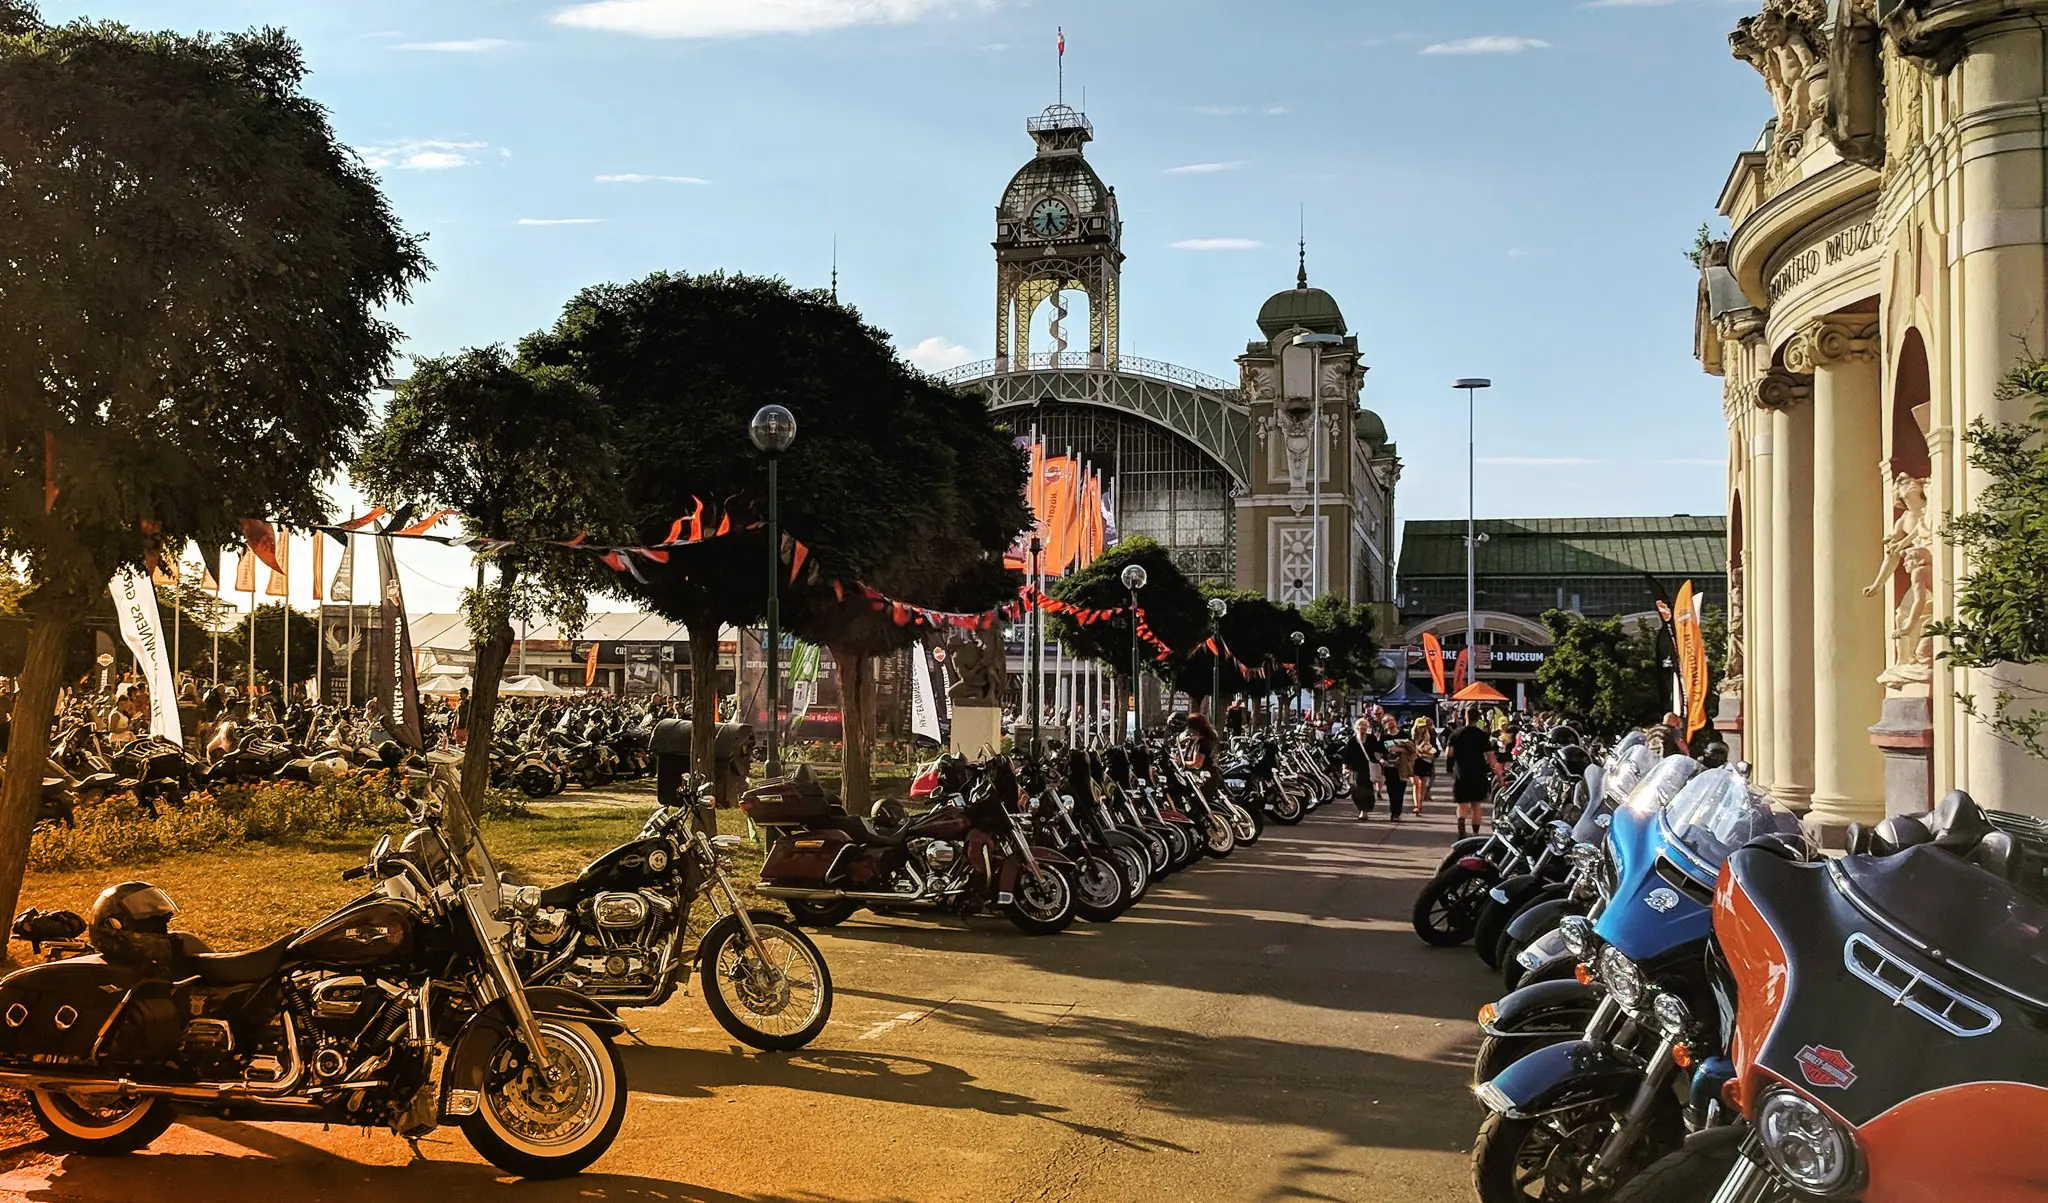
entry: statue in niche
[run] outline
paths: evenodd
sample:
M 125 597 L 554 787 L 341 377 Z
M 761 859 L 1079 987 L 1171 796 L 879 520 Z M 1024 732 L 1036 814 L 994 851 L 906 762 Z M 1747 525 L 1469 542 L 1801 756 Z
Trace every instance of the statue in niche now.
M 1878 680 L 1893 688 L 1927 684 L 1932 677 L 1933 640 L 1924 633 L 1933 613 L 1933 533 L 1927 513 L 1927 481 L 1902 472 L 1894 472 L 1889 481 L 1895 518 L 1883 542 L 1885 557 L 1875 579 L 1865 591 L 1867 597 L 1892 584 L 1895 593 L 1890 634 L 1894 643 L 1893 662 Z
M 949 658 L 958 678 L 949 690 L 951 701 L 957 707 L 1002 707 L 1006 690 L 1005 661 L 1000 634 L 991 630 L 981 632 L 971 641 L 954 644 L 949 651 Z
M 1729 40 L 1734 56 L 1747 62 L 1762 75 L 1778 113 L 1778 142 L 1787 155 L 1797 155 L 1804 132 L 1825 113 L 1829 86 L 1828 39 L 1823 27 L 1828 13 L 1820 0 L 1767 0 L 1760 15 L 1741 19 Z

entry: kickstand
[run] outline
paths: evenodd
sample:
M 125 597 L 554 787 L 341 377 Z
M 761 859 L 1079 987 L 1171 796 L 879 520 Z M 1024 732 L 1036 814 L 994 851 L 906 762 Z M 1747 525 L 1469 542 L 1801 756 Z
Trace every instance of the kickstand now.
M 420 1145 L 420 1140 L 417 1136 L 405 1138 L 412 1154 L 413 1161 L 423 1163 L 426 1159 Z
M 629 1026 L 622 1025 L 623 1030 L 631 1039 L 636 1044 L 646 1047 L 654 1047 L 649 1043 L 642 1038 L 637 1030 Z

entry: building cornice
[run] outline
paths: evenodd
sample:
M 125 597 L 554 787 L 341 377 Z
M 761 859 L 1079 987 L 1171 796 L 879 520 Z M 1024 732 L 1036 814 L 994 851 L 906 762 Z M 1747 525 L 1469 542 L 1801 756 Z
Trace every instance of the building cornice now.
M 1770 198 L 1735 229 L 1729 243 L 1729 265 L 1745 294 L 1756 308 L 1768 310 L 1772 302 L 1766 280 L 1766 268 L 1772 256 L 1787 242 L 1826 217 L 1865 201 L 1874 202 L 1881 189 L 1881 175 L 1868 168 L 1844 161 L 1835 163 Z

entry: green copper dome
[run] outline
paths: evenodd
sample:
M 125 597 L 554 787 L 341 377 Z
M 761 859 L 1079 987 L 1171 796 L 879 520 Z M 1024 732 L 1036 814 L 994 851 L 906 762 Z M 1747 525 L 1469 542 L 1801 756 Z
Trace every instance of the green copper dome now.
M 1332 296 L 1324 290 L 1304 286 L 1276 294 L 1265 303 L 1258 316 L 1258 325 L 1264 335 L 1270 339 L 1291 328 L 1302 328 L 1314 333 L 1346 335 L 1348 331 L 1341 310 Z
M 1383 420 L 1377 413 L 1369 409 L 1360 409 L 1355 420 L 1355 435 L 1358 440 L 1366 443 L 1376 451 L 1386 446 L 1388 442 L 1388 432 Z

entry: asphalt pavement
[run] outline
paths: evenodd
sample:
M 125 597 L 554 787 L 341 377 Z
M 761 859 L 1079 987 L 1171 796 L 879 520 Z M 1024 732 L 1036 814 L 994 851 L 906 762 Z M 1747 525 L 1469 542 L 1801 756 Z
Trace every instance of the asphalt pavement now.
M 0 1198 L 125 1203 L 258 1199 L 318 1201 L 671 1200 L 701 1203 L 1017 1203 L 1028 1201 L 1224 1200 L 1443 1201 L 1471 1199 L 1467 1155 L 1480 1113 L 1465 1087 L 1476 1036 L 1473 1015 L 1498 982 L 1467 949 L 1430 950 L 1411 933 L 1407 916 L 1417 888 L 1452 838 L 1448 803 L 1420 821 L 1354 823 L 1348 807 L 1323 808 L 1296 828 L 1269 827 L 1260 845 L 1174 875 L 1118 922 L 1027 938 L 1000 917 L 959 920 L 860 917 L 819 937 L 838 991 L 831 1024 L 806 1051 L 760 1055 L 730 1040 L 695 995 L 627 1016 L 647 1043 L 624 1051 L 632 1102 L 617 1145 L 587 1174 L 557 1183 L 516 1183 L 484 1164 L 453 1129 L 410 1147 L 387 1132 L 189 1119 L 137 1156 L 97 1160 L 16 1148 L 0 1164 Z

